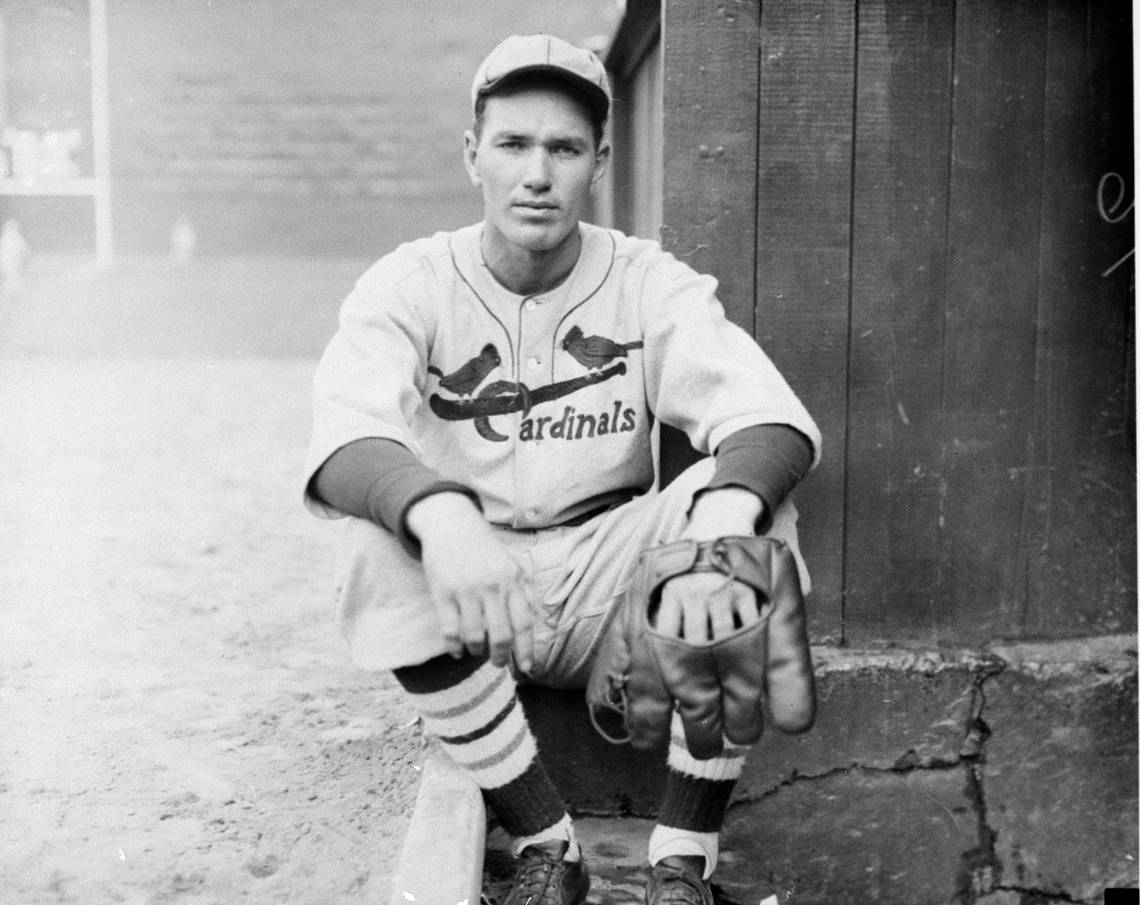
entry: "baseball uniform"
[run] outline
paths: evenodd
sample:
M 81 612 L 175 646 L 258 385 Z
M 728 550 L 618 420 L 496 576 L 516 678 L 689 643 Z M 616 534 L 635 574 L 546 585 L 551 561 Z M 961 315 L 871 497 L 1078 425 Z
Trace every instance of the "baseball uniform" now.
M 367 271 L 343 305 L 339 328 L 319 364 L 315 382 L 313 436 L 306 473 L 306 504 L 325 518 L 343 515 L 313 494 L 310 479 L 335 451 L 361 438 L 382 438 L 399 443 L 446 481 L 466 486 L 520 560 L 557 549 L 541 604 L 574 620 L 586 609 L 602 611 L 621 590 L 629 559 L 642 547 L 680 532 L 694 493 L 711 480 L 708 464 L 662 495 L 650 494 L 655 479 L 651 431 L 657 418 L 684 431 L 696 450 L 714 452 L 725 438 L 756 425 L 787 425 L 804 435 L 817 462 L 821 440 L 813 420 L 766 355 L 745 332 L 725 318 L 713 277 L 700 275 L 651 242 L 581 223 L 581 254 L 571 274 L 553 290 L 532 296 L 515 295 L 496 281 L 482 260 L 480 224 L 403 245 Z M 430 639 L 434 618 L 415 556 L 374 524 L 352 526 L 341 592 L 341 612 L 358 664 L 389 669 L 444 650 Z M 776 513 L 771 531 L 795 542 L 794 511 L 788 501 Z M 564 625 L 554 618 L 550 644 L 557 648 Z

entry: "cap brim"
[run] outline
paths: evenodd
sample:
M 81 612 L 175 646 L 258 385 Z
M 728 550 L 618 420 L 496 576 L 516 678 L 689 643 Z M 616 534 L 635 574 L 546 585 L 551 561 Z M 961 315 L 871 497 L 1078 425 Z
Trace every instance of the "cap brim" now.
M 557 66 L 539 64 L 517 68 L 494 80 L 486 82 L 477 92 L 477 97 L 482 97 L 493 93 L 523 75 L 541 73 L 563 82 L 581 91 L 591 107 L 604 121 L 608 116 L 610 99 L 606 91 L 593 82 Z

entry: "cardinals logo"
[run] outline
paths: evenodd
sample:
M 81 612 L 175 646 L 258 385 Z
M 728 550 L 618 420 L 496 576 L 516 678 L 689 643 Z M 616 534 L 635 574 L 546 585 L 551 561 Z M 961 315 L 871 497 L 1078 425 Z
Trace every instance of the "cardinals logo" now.
M 561 345 L 580 364 L 592 371 L 602 369 L 618 358 L 626 358 L 630 350 L 643 348 L 643 342 L 639 341 L 624 343 L 619 343 L 599 335 L 585 336 L 581 328 L 574 324 L 567 333 Z
M 497 380 L 480 387 L 503 360 L 493 342 L 485 344 L 479 353 L 449 374 L 431 364 L 427 370 L 438 378 L 439 387 L 458 398 L 447 398 L 435 392 L 428 399 L 430 409 L 440 418 L 451 421 L 472 420 L 477 433 L 485 439 L 494 442 L 506 442 L 509 437 L 496 431 L 489 420 L 493 416 L 522 412 L 525 420 L 532 407 L 561 398 L 626 373 L 626 359 L 631 351 L 643 348 L 643 341 L 621 343 L 601 335 L 586 335 L 579 326 L 573 325 L 562 340 L 561 348 L 589 373 L 533 389 L 521 382 Z M 628 409 L 627 421 L 634 414 Z
M 479 355 L 469 361 L 451 374 L 445 375 L 437 367 L 429 365 L 427 371 L 439 377 L 439 386 L 463 397 L 469 397 L 492 370 L 501 364 L 501 358 L 494 344 L 489 343 L 484 346 Z

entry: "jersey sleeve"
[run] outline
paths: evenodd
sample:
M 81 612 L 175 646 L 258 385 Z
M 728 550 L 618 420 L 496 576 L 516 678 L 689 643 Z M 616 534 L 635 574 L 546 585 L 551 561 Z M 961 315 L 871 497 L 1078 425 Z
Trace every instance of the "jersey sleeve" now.
M 323 463 L 337 450 L 358 439 L 373 438 L 391 440 L 418 454 L 411 424 L 422 399 L 430 334 L 423 296 L 408 279 L 402 279 L 397 263 L 385 259 L 362 276 L 341 307 L 338 329 L 321 358 L 314 377 L 312 435 L 305 466 L 304 503 L 314 514 L 331 519 L 345 515 L 313 494 L 311 480 Z
M 726 437 L 743 429 L 762 424 L 787 425 L 804 436 L 812 448 L 812 466 L 819 462 L 821 439 L 817 425 L 778 369 L 750 335 L 728 320 L 716 294 L 717 282 L 712 276 L 702 275 L 663 252 L 662 261 L 648 274 L 641 290 L 641 313 L 645 343 L 646 388 L 649 405 L 660 420 L 685 432 L 694 448 L 703 453 L 714 452 Z

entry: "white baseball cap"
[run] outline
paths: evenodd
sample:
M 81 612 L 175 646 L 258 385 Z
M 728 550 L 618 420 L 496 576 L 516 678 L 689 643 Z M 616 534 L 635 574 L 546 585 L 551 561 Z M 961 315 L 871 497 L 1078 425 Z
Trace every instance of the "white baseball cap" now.
M 584 48 L 576 47 L 557 37 L 542 34 L 524 36 L 515 35 L 504 40 L 489 54 L 478 69 L 472 87 L 472 105 L 481 97 L 496 90 L 508 79 L 527 72 L 543 72 L 565 80 L 582 89 L 590 104 L 603 120 L 608 116 L 611 98 L 609 83 L 604 65 L 594 53 Z

